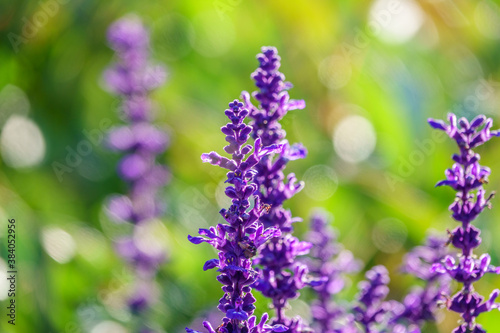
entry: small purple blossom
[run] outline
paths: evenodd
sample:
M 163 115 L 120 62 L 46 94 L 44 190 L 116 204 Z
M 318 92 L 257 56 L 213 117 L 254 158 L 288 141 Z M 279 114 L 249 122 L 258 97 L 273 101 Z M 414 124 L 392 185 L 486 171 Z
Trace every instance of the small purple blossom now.
M 440 120 L 428 119 L 429 124 L 434 128 L 445 131 L 457 144 L 461 154 L 452 155 L 455 163 L 451 169 L 445 170 L 446 179 L 440 182 L 436 186 L 448 185 L 457 192 L 455 202 L 449 206 L 453 218 L 461 224 L 449 234 L 449 242 L 455 247 L 462 251 L 458 257 L 447 255 L 441 263 L 435 263 L 432 267 L 433 272 L 448 274 L 451 278 L 464 285 L 462 289 L 448 299 L 446 303 L 448 309 L 462 315 L 463 323 L 452 332 L 456 333 L 485 332 L 481 325 L 476 323 L 476 318 L 482 313 L 500 307 L 495 301 L 500 291 L 496 288 L 487 300 L 474 291 L 473 283 L 479 280 L 487 273 L 500 274 L 500 268 L 490 265 L 491 259 L 489 254 L 484 254 L 477 258 L 472 251 L 481 244 L 480 230 L 471 224 L 474 220 L 486 207 L 490 208 L 490 201 L 494 195 L 486 195 L 483 185 L 487 183 L 490 172 L 489 168 L 479 165 L 480 156 L 472 150 L 485 143 L 495 136 L 500 136 L 500 131 L 491 131 L 492 120 L 482 115 L 478 116 L 469 123 L 464 117 L 457 120 L 455 115 L 450 113 L 448 116 L 449 124 Z
M 225 194 L 233 201 L 229 209 L 223 209 L 219 212 L 225 222 L 208 229 L 199 229 L 199 236 L 188 236 L 189 241 L 195 244 L 206 242 L 213 246 L 218 252 L 218 258 L 208 260 L 204 266 L 204 270 L 216 268 L 220 274 L 216 278 L 223 286 L 224 296 L 220 299 L 218 308 L 225 314 L 222 324 L 215 330 L 209 322 L 202 323 L 209 333 L 240 333 L 285 332 L 287 328 L 279 324 L 271 326 L 266 324 L 267 314 L 263 316 L 259 324 L 256 324 L 256 318 L 252 315 L 255 308 L 255 299 L 252 293 L 252 285 L 256 282 L 257 272 L 252 268 L 253 258 L 257 253 L 258 249 L 269 239 L 280 235 L 280 230 L 273 227 L 265 227 L 259 220 L 265 210 L 256 194 L 257 186 L 254 182 L 255 167 L 265 155 L 282 152 L 283 146 L 278 144 L 262 147 L 259 138 L 255 142 L 255 147 L 246 143 L 253 128 L 245 124 L 244 120 L 249 113 L 237 99 L 229 104 L 229 108 L 224 112 L 231 122 L 221 128 L 229 144 L 223 148 L 226 152 L 231 155 L 231 159 L 221 156 L 215 152 L 208 153 L 201 156 L 202 161 L 228 170 Z M 251 209 L 250 200 L 253 196 L 254 205 Z M 193 330 L 186 328 L 186 332 L 198 332 Z
M 113 23 L 108 30 L 108 41 L 116 56 L 116 62 L 105 71 L 104 79 L 110 91 L 121 98 L 122 115 L 127 124 L 110 129 L 106 141 L 108 148 L 123 154 L 117 169 L 119 176 L 128 184 L 129 190 L 126 195 L 113 195 L 108 198 L 106 209 L 108 216 L 117 223 L 131 223 L 135 225 L 131 235 L 124 236 L 115 243 L 117 253 L 134 268 L 136 276 L 135 287 L 128 301 L 129 309 L 140 318 L 152 306 L 154 293 L 150 289 L 158 268 L 166 259 L 166 253 L 155 251 L 149 252 L 137 245 L 136 235 L 139 228 L 147 227 L 153 219 L 160 216 L 164 209 L 159 193 L 169 178 L 169 173 L 165 167 L 156 162 L 157 156 L 165 151 L 169 143 L 169 138 L 165 132 L 151 123 L 153 119 L 152 104 L 148 97 L 150 91 L 160 86 L 166 80 L 164 67 L 149 62 L 149 33 L 139 18 L 134 16 L 128 16 Z M 139 331 L 150 331 L 142 322 Z

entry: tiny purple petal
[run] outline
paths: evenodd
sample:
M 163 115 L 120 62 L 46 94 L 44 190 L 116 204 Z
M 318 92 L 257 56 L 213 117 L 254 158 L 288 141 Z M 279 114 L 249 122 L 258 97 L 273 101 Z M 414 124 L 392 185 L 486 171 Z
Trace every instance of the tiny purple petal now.
M 432 127 L 436 129 L 442 130 L 446 130 L 447 128 L 446 124 L 441 120 L 437 120 L 430 118 L 429 117 L 428 122 L 431 126 Z
M 203 269 L 204 271 L 215 268 L 215 267 L 219 267 L 219 260 L 217 259 L 211 259 L 207 261 L 206 261 L 203 267 Z
M 246 312 L 242 311 L 238 311 L 234 309 L 229 309 L 226 314 L 226 316 L 230 319 L 243 321 L 248 319 L 248 315 Z
M 286 332 L 288 329 L 289 328 L 285 326 L 280 324 L 275 324 L 277 325 L 272 326 L 273 332 Z
M 306 105 L 304 100 L 289 100 L 287 104 L 287 105 L 286 109 L 289 110 L 303 109 L 307 106 Z
M 190 235 L 188 235 L 188 239 L 191 243 L 195 244 L 199 244 L 206 241 L 204 238 L 195 236 L 194 237 Z

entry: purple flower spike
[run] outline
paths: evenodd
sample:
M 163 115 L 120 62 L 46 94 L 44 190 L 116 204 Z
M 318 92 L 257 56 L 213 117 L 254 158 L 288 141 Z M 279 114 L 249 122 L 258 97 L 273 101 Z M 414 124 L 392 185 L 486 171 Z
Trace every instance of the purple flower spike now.
M 123 115 L 127 124 L 110 129 L 106 141 L 108 148 L 124 154 L 118 166 L 118 174 L 128 184 L 129 190 L 128 195 L 114 195 L 109 198 L 106 210 L 110 219 L 120 223 L 134 223 L 132 234 L 124 237 L 115 243 L 115 247 L 118 254 L 134 268 L 136 278 L 134 290 L 128 301 L 130 311 L 136 315 L 141 322 L 138 332 L 150 331 L 143 321 L 152 304 L 152 293 L 149 288 L 152 284 L 159 267 L 166 259 L 166 254 L 159 248 L 151 249 L 146 246 L 143 239 L 140 245 L 141 232 L 151 226 L 152 219 L 159 217 L 163 211 L 159 193 L 168 180 L 168 172 L 165 167 L 156 162 L 157 156 L 165 152 L 169 139 L 164 131 L 150 123 L 153 119 L 152 104 L 148 97 L 149 92 L 163 83 L 165 76 L 164 67 L 149 63 L 149 33 L 139 18 L 135 16 L 128 16 L 115 22 L 109 27 L 107 36 L 110 46 L 116 53 L 116 63 L 112 64 L 104 73 L 104 78 L 109 90 L 121 98 Z
M 161 154 L 166 150 L 168 143 L 168 137 L 164 131 L 149 123 L 152 118 L 149 102 L 147 96 L 151 88 L 146 82 L 151 75 L 161 76 L 163 71 L 159 66 L 149 64 L 149 34 L 139 18 L 134 16 L 128 16 L 113 23 L 108 30 L 108 39 L 111 46 L 116 52 L 117 60 L 104 74 L 105 79 L 109 87 L 122 98 L 126 119 L 129 123 L 125 126 L 116 127 L 110 130 L 107 139 L 107 144 L 112 150 L 123 152 L 125 156 L 121 160 L 118 167 L 119 175 L 130 184 L 129 199 L 131 203 L 127 209 L 132 211 L 126 213 L 125 206 L 117 204 L 116 200 L 109 202 L 108 209 L 110 217 L 114 218 L 118 216 L 136 224 L 159 215 L 161 207 L 156 197 L 158 192 L 167 180 L 164 168 L 155 162 L 157 154 Z M 139 100 L 143 101 L 140 106 L 131 106 Z M 134 107 L 140 107 L 142 113 L 140 116 Z M 137 54 L 142 54 L 141 58 L 133 57 Z M 127 86 L 131 89 L 121 89 Z
M 286 133 L 282 128 L 279 122 L 290 110 L 305 108 L 304 101 L 290 100 L 287 90 L 293 86 L 289 83 L 284 81 L 284 75 L 278 71 L 280 66 L 280 58 L 275 47 L 262 47 L 262 53 L 256 55 L 260 65 L 251 76 L 259 90 L 251 94 L 259 104 L 255 107 L 250 100 L 250 94 L 244 91 L 242 95 L 246 107 L 252 120 L 250 124 L 253 129 L 251 134 L 257 146 L 261 144 L 271 147 L 281 147 L 261 159 L 256 167 L 257 173 L 255 177 L 260 201 L 269 212 L 260 219 L 266 227 L 275 227 L 281 230 L 282 236 L 273 238 L 264 248 L 256 260 L 260 274 L 254 287 L 270 299 L 277 315 L 272 320 L 273 324 L 287 326 L 290 333 L 306 331 L 307 327 L 300 317 L 291 319 L 285 316 L 284 310 L 288 305 L 288 301 L 299 296 L 299 290 L 308 285 L 316 283 L 309 277 L 307 266 L 296 261 L 297 256 L 307 254 L 311 244 L 300 241 L 291 235 L 293 230 L 292 223 L 298 220 L 293 218 L 290 212 L 282 207 L 283 202 L 290 198 L 302 189 L 304 184 L 296 181 L 295 175 L 291 174 L 285 177 L 284 170 L 289 161 L 304 158 L 308 152 L 302 144 L 290 145 L 285 139 Z
M 278 54 L 277 49 L 273 47 L 262 47 L 262 53 L 257 55 L 260 66 L 251 76 L 259 90 L 251 95 L 259 102 L 259 106 L 255 107 L 250 100 L 250 94 L 245 91 L 242 94 L 245 106 L 249 111 L 252 119 L 253 133 L 253 138 L 261 138 L 264 145 L 269 145 L 280 141 L 284 139 L 286 132 L 281 127 L 278 121 L 282 119 L 289 110 L 300 109 L 306 108 L 304 100 L 290 100 L 287 90 L 293 86 L 289 83 L 284 81 L 286 77 L 279 70 L 281 57 Z
M 498 136 L 499 131 L 491 131 L 492 119 L 481 115 L 469 122 L 464 117 L 458 120 L 454 114 L 449 114 L 449 125 L 442 121 L 429 119 L 429 123 L 432 127 L 445 131 L 458 145 L 460 153 L 453 156 L 455 163 L 452 168 L 445 172 L 447 179 L 438 183 L 438 186 L 443 185 L 449 186 L 457 192 L 455 202 L 449 207 L 453 218 L 461 224 L 449 234 L 449 243 L 461 251 L 461 255 L 456 258 L 450 255 L 446 256 L 441 262 L 434 263 L 430 273 L 444 273 L 464 286 L 453 296 L 449 296 L 446 303 L 449 310 L 460 313 L 464 322 L 452 332 L 465 332 L 486 332 L 480 325 L 476 324 L 476 319 L 480 313 L 489 311 L 500 307 L 495 301 L 499 291 L 494 291 L 488 301 L 484 302 L 482 297 L 473 289 L 473 283 L 480 280 L 487 273 L 500 274 L 500 268 L 490 265 L 491 257 L 485 253 L 478 258 L 472 251 L 481 244 L 480 230 L 471 224 L 475 219 L 486 207 L 490 208 L 493 194 L 487 195 L 482 186 L 487 183 L 490 172 L 489 168 L 480 166 L 478 162 L 480 158 L 472 149 L 487 142 L 494 136 Z
M 321 278 L 323 283 L 313 287 L 317 294 L 317 299 L 312 303 L 311 308 L 314 321 L 313 327 L 317 332 L 332 333 L 339 332 L 343 328 L 342 332 L 347 333 L 344 323 L 349 321 L 349 316 L 344 308 L 335 301 L 335 295 L 339 293 L 347 284 L 346 274 L 359 272 L 361 266 L 361 262 L 355 259 L 352 253 L 348 250 L 344 250 L 341 244 L 337 242 L 337 235 L 330 225 L 327 213 L 322 211 L 318 211 L 311 217 L 310 231 L 307 235 L 307 239 L 313 246 L 310 251 L 308 264 L 310 272 L 315 276 Z M 352 332 L 358 332 L 353 328 Z
M 253 127 L 244 124 L 244 120 L 248 112 L 238 100 L 234 100 L 224 112 L 230 121 L 221 130 L 226 136 L 226 140 L 229 144 L 223 148 L 232 158 L 223 157 L 214 152 L 202 155 L 203 161 L 229 170 L 226 181 L 229 185 L 224 192 L 232 201 L 232 205 L 227 209 L 222 209 L 220 213 L 225 222 L 213 227 L 198 230 L 200 237 L 188 236 L 188 240 L 195 244 L 206 242 L 213 246 L 218 252 L 218 257 L 207 261 L 202 269 L 206 270 L 218 267 L 219 274 L 217 279 L 222 285 L 224 296 L 220 299 L 218 309 L 226 315 L 222 323 L 215 331 L 208 321 L 204 325 L 209 333 L 227 332 L 244 333 L 283 332 L 289 328 L 280 325 L 266 325 L 267 315 L 266 313 L 258 325 L 253 314 L 256 300 L 252 294 L 252 287 L 256 282 L 258 274 L 252 267 L 253 260 L 264 243 L 273 237 L 278 237 L 281 233 L 279 229 L 272 227 L 266 227 L 260 222 L 260 218 L 266 210 L 265 206 L 261 205 L 259 197 L 255 194 L 258 186 L 254 183 L 255 167 L 268 154 L 279 152 L 284 148 L 279 145 L 261 147 L 260 142 L 256 141 L 255 147 L 246 144 Z M 250 203 L 252 197 L 255 203 L 252 209 Z M 186 332 L 198 332 L 193 330 L 186 328 Z M 298 244 L 298 252 L 302 249 Z

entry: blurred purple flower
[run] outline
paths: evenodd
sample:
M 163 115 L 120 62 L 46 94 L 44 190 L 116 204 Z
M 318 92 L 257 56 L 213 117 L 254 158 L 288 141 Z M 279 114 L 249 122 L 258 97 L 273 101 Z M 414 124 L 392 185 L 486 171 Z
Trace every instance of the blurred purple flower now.
M 137 16 L 127 16 L 115 22 L 109 27 L 107 36 L 110 45 L 116 55 L 116 61 L 104 73 L 104 79 L 110 91 L 121 98 L 123 115 L 127 124 L 113 128 L 109 131 L 106 141 L 108 148 L 124 154 L 118 165 L 118 175 L 129 185 L 129 192 L 125 195 L 113 195 L 108 198 L 106 209 L 109 218 L 116 222 L 123 223 L 127 222 L 135 225 L 132 234 L 117 241 L 115 245 L 117 253 L 134 268 L 136 275 L 136 284 L 128 302 L 131 311 L 140 317 L 152 306 L 153 294 L 149 288 L 159 267 L 165 261 L 166 253 L 149 253 L 137 246 L 135 237 L 140 227 L 146 227 L 151 220 L 161 215 L 164 209 L 159 193 L 168 180 L 169 174 L 165 167 L 156 162 L 157 155 L 162 154 L 168 146 L 169 139 L 166 133 L 150 123 L 153 119 L 151 102 L 148 97 L 149 92 L 163 83 L 165 79 L 165 71 L 162 66 L 149 63 L 149 33 Z M 139 331 L 151 331 L 142 322 Z
M 168 174 L 164 167 L 156 163 L 156 156 L 164 152 L 168 145 L 169 139 L 166 133 L 150 123 L 152 119 L 151 106 L 148 97 L 149 92 L 164 81 L 164 70 L 161 66 L 149 64 L 149 34 L 139 18 L 135 16 L 127 16 L 113 23 L 108 30 L 108 41 L 117 54 L 117 62 L 104 73 L 105 80 L 111 90 L 122 98 L 124 111 L 128 124 L 111 129 L 106 140 L 108 148 L 125 153 L 118 166 L 118 173 L 130 185 L 129 202 L 124 199 L 111 198 L 108 205 L 108 213 L 112 219 L 126 220 L 133 223 L 138 223 L 159 215 L 162 206 L 157 198 L 158 191 L 164 186 L 168 179 Z M 156 78 L 156 84 L 151 84 L 152 77 Z M 138 53 L 142 57 L 135 57 Z
M 135 267 L 138 275 L 145 278 L 149 278 L 154 277 L 159 265 L 165 261 L 166 254 L 164 253 L 147 252 L 137 246 L 137 242 L 130 237 L 123 237 L 116 242 L 115 246 L 117 253 L 134 267 Z
M 146 280 L 145 281 L 137 282 L 135 283 L 133 292 L 127 301 L 130 309 L 133 314 L 138 315 L 142 314 L 145 311 L 152 305 L 154 297 L 154 292 L 152 289 L 151 282 Z M 144 326 L 143 330 L 146 329 Z
M 330 333 L 338 332 L 342 329 L 346 333 L 345 327 L 350 317 L 345 307 L 340 305 L 334 298 L 346 285 L 347 280 L 346 274 L 359 272 L 362 263 L 354 257 L 350 251 L 344 250 L 341 244 L 337 242 L 337 235 L 333 229 L 329 224 L 329 219 L 327 213 L 323 211 L 317 211 L 312 215 L 310 226 L 310 230 L 307 235 L 307 239 L 312 245 L 308 260 L 308 266 L 310 271 L 313 276 L 319 277 L 323 282 L 318 285 L 313 287 L 317 294 L 317 299 L 312 303 L 311 308 L 312 315 L 314 319 L 314 327 L 317 332 Z
M 461 255 L 456 258 L 450 255 L 446 256 L 443 261 L 432 266 L 432 272 L 441 273 L 446 273 L 454 280 L 463 284 L 463 288 L 446 301 L 447 308 L 462 315 L 463 323 L 452 332 L 486 332 L 476 323 L 476 319 L 481 313 L 500 307 L 495 301 L 499 293 L 498 289 L 494 290 L 487 301 L 475 291 L 472 284 L 477 281 L 486 273 L 500 274 L 500 268 L 490 265 L 490 254 L 484 254 L 477 258 L 472 251 L 481 244 L 480 231 L 470 223 L 487 207 L 490 208 L 490 201 L 493 195 L 487 196 L 482 184 L 487 184 L 490 172 L 489 168 L 480 166 L 478 162 L 481 157 L 471 149 L 485 143 L 495 136 L 500 136 L 500 131 L 491 131 L 492 120 L 482 115 L 478 116 L 469 123 L 464 117 L 459 119 L 451 112 L 448 116 L 448 124 L 440 120 L 428 119 L 429 124 L 434 128 L 445 131 L 457 144 L 461 154 L 452 155 L 455 163 L 451 169 L 445 170 L 446 180 L 439 182 L 436 186 L 448 185 L 457 192 L 456 199 L 449 207 L 453 218 L 461 225 L 449 233 L 449 243 L 461 250 Z
M 439 238 L 434 236 L 429 236 L 425 245 L 416 247 L 405 256 L 404 261 L 403 272 L 410 274 L 424 281 L 424 287 L 416 286 L 405 297 L 400 306 L 393 309 L 393 314 L 391 320 L 392 323 L 398 323 L 422 328 L 423 324 L 428 321 L 435 321 L 438 308 L 438 304 L 442 299 L 444 294 L 450 293 L 450 285 L 451 279 L 445 274 L 437 272 L 433 272 L 431 269 L 433 265 L 442 261 L 450 252 L 446 246 L 446 239 Z

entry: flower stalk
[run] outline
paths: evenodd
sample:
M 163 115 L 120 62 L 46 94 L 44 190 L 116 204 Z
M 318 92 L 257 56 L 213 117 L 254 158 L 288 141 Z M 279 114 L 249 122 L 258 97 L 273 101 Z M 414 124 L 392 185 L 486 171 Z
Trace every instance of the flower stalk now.
M 479 115 L 470 122 L 465 118 L 457 119 L 456 115 L 449 113 L 448 118 L 448 124 L 440 120 L 428 119 L 429 124 L 435 129 L 442 130 L 458 144 L 459 154 L 453 154 L 454 166 L 445 171 L 446 179 L 438 182 L 436 186 L 448 186 L 457 192 L 455 200 L 448 209 L 452 212 L 452 218 L 461 224 L 449 233 L 449 243 L 461 252 L 457 258 L 450 255 L 446 256 L 442 263 L 433 264 L 433 271 L 447 274 L 453 279 L 462 285 L 462 289 L 448 299 L 446 303 L 448 309 L 458 313 L 462 316 L 462 322 L 452 333 L 482 333 L 486 332 L 475 320 L 480 314 L 499 307 L 495 301 L 500 292 L 497 288 L 492 292 L 487 300 L 475 291 L 473 284 L 478 281 L 487 273 L 500 274 L 500 268 L 491 265 L 491 256 L 486 253 L 478 257 L 473 252 L 481 243 L 480 230 L 472 223 L 484 209 L 492 207 L 490 201 L 495 193 L 487 195 L 482 185 L 487 184 L 490 173 L 490 169 L 479 164 L 480 156 L 473 149 L 485 143 L 495 136 L 500 136 L 500 131 L 491 131 L 492 119 Z

